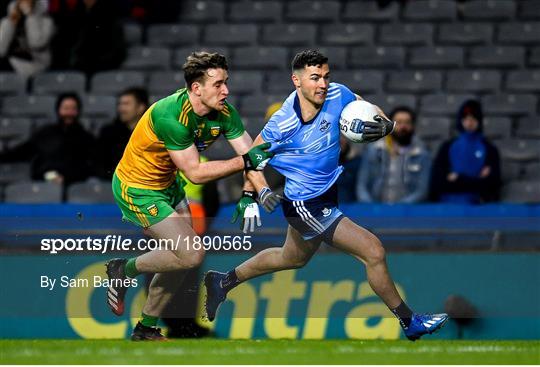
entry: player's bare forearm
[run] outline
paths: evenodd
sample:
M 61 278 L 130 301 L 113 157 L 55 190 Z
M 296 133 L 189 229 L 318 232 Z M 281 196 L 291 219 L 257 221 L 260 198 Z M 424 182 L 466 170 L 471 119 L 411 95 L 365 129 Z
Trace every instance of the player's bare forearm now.
M 269 187 L 267 182 L 262 172 L 254 171 L 248 171 L 246 175 L 248 179 L 248 181 L 252 186 L 257 193 L 258 193 L 265 187 Z
M 189 180 L 195 184 L 202 184 L 221 178 L 226 177 L 239 171 L 243 170 L 244 166 L 244 159 L 240 156 L 227 160 L 211 161 L 200 163 L 198 169 L 194 171 L 192 175 L 190 175 L 194 178 Z
M 183 150 L 169 150 L 169 154 L 177 167 L 182 171 L 189 181 L 195 184 L 201 184 L 231 175 L 232 174 L 241 171 L 244 167 L 244 159 L 240 156 L 227 160 L 221 160 L 204 162 L 200 162 L 199 154 L 194 145 L 193 145 Z

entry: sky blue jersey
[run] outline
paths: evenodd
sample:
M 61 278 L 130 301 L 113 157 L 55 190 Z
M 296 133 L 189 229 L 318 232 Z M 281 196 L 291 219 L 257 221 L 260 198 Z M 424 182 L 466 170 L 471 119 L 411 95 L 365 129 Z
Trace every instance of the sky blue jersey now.
M 276 170 L 286 177 L 285 194 L 290 200 L 307 200 L 321 195 L 333 185 L 343 170 L 339 163 L 340 146 L 339 141 L 340 134 L 339 121 L 341 112 L 345 106 L 356 98 L 353 92 L 343 85 L 336 83 L 330 83 L 326 100 L 318 114 L 311 121 L 303 122 L 296 91 L 290 94 L 281 107 L 270 119 L 260 134 L 265 142 L 273 143 L 270 150 L 276 154 L 269 162 Z

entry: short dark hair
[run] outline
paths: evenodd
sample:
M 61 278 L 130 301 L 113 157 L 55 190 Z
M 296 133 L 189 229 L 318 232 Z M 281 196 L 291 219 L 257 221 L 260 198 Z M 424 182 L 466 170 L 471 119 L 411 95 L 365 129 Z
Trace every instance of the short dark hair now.
M 416 121 L 416 114 L 410 107 L 406 106 L 397 106 L 399 107 L 395 107 L 391 112 L 389 116 L 391 120 L 394 120 L 394 116 L 399 112 L 403 112 L 408 113 L 411 117 L 411 121 L 414 125 Z
M 194 52 L 188 56 L 182 68 L 184 72 L 184 78 L 188 89 L 191 89 L 191 85 L 195 82 L 200 82 L 204 80 L 205 74 L 208 69 L 219 68 L 226 70 L 228 70 L 228 66 L 226 57 L 218 53 L 212 53 L 204 51 L 197 52 Z
M 143 88 L 139 87 L 131 87 L 122 91 L 119 95 L 119 97 L 125 96 L 126 95 L 130 95 L 134 97 L 139 104 L 143 104 L 146 106 L 150 105 L 149 104 L 149 98 L 147 90 Z
M 67 99 L 71 99 L 75 100 L 79 111 L 80 115 L 82 111 L 82 103 L 80 98 L 78 94 L 74 92 L 66 92 L 58 95 L 55 105 L 55 110 L 57 113 L 63 101 Z
M 293 72 L 300 70 L 307 66 L 314 66 L 326 64 L 328 63 L 328 58 L 319 51 L 309 49 L 311 50 L 305 50 L 300 52 L 295 55 L 293 59 L 291 64 Z

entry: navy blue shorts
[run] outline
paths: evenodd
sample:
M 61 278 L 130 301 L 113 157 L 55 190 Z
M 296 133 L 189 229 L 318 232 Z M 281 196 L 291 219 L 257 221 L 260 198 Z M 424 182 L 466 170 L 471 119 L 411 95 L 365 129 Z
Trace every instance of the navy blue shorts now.
M 337 206 L 337 185 L 334 185 L 320 196 L 304 201 L 298 201 L 290 200 L 286 196 L 282 203 L 283 213 L 290 225 L 299 232 L 304 240 L 324 240 L 326 243 L 331 244 L 335 230 L 339 222 L 344 216 Z

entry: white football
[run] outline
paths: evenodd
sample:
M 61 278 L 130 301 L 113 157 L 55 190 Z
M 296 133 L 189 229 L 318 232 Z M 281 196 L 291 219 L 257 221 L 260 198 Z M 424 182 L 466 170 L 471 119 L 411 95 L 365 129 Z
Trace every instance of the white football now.
M 356 100 L 351 102 L 345 106 L 341 113 L 339 122 L 341 133 L 350 141 L 358 143 L 364 142 L 362 135 L 362 133 L 358 133 L 357 127 L 365 121 L 369 121 L 373 122 L 375 117 L 378 113 L 374 105 L 364 100 Z

